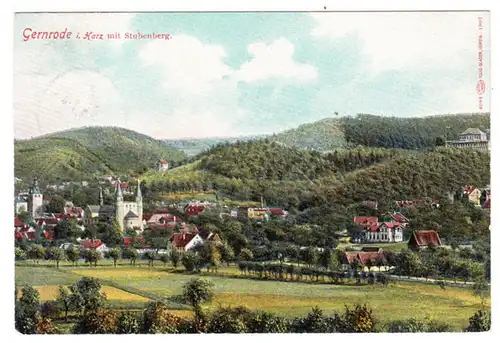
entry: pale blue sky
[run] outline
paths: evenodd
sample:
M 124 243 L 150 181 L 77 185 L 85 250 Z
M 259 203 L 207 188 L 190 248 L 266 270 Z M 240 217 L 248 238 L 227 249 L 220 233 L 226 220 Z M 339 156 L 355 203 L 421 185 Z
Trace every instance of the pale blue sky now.
M 16 17 L 14 35 L 14 78 L 15 138 L 26 138 L 69 128 L 92 125 L 112 125 L 125 127 L 161 139 L 272 133 L 339 114 L 371 113 L 387 116 L 422 116 L 442 113 L 479 112 L 475 88 L 478 77 L 478 13 L 233 13 L 142 13 L 135 14 L 23 14 Z M 85 41 L 76 39 L 65 41 L 23 41 L 23 30 L 28 27 L 36 31 L 68 30 L 81 35 L 87 31 L 106 34 L 120 31 L 122 40 Z M 125 32 L 170 33 L 172 40 L 124 40 Z M 489 84 L 489 69 L 487 60 L 485 81 Z

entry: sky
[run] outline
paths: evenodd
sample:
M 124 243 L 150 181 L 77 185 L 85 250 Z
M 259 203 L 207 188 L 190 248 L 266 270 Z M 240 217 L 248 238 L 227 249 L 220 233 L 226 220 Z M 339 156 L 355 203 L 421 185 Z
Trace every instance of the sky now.
M 484 81 L 489 88 L 489 26 L 487 14 L 478 12 L 357 12 L 332 13 L 97 13 L 17 14 L 14 23 L 14 134 L 17 140 L 73 128 L 96 125 L 123 127 L 160 139 L 219 137 L 274 133 L 326 118 L 362 113 L 406 117 L 469 112 L 489 112 L 489 92 L 483 93 L 484 108 L 479 109 L 476 87 L 478 80 L 478 17 L 483 16 Z M 33 31 L 72 31 L 72 39 L 24 40 L 27 27 Z M 171 39 L 125 39 L 125 33 L 169 34 Z M 104 39 L 84 40 L 85 32 L 102 35 Z M 107 39 L 107 33 L 120 33 L 121 39 Z

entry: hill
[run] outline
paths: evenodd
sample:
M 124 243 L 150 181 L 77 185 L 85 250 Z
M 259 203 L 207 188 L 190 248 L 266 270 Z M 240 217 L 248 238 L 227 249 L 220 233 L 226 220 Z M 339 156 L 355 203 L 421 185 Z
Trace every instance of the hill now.
M 36 172 L 45 180 L 69 180 L 88 179 L 94 176 L 111 173 L 118 174 L 138 172 L 142 172 L 152 167 L 157 159 L 167 159 L 171 161 L 178 161 L 185 158 L 185 154 L 167 145 L 163 142 L 127 129 L 112 127 L 86 127 L 78 129 L 59 132 L 27 140 L 15 141 L 15 176 L 21 178 L 30 178 Z
M 216 137 L 212 138 L 188 139 L 168 140 L 163 140 L 167 145 L 182 151 L 189 157 L 194 156 L 203 152 L 219 144 L 224 143 L 235 143 L 239 141 L 248 141 L 260 139 L 267 137 L 264 135 L 260 135 L 256 136 L 250 136 L 232 137 L 220 138 Z

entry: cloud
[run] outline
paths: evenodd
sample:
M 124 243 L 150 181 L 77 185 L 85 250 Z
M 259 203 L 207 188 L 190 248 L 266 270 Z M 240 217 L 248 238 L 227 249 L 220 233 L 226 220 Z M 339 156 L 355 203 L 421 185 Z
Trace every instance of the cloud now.
M 294 45 L 284 38 L 281 38 L 267 45 L 264 43 L 253 43 L 248 46 L 248 53 L 253 56 L 252 60 L 241 65 L 237 73 L 236 78 L 238 80 L 251 83 L 253 82 L 279 78 L 294 80 L 298 82 L 307 82 L 317 79 L 317 74 L 316 70 L 313 66 L 303 63 L 299 63 L 293 60 L 294 51 L 295 49 Z
M 370 13 L 322 13 L 310 14 L 316 23 L 315 28 L 310 33 L 315 37 L 335 40 L 345 36 L 360 39 L 362 43 L 363 54 L 370 62 L 373 71 L 412 68 L 437 70 L 457 68 L 476 63 L 478 27 L 478 14 L 469 12 L 409 12 L 405 13 L 397 12 L 388 12 Z
M 104 75 L 90 71 L 84 70 L 80 71 L 70 71 L 54 77 L 49 77 L 42 75 L 16 75 L 14 79 L 14 88 L 15 134 L 16 138 L 26 138 L 36 135 L 40 135 L 79 126 L 92 125 L 98 122 L 103 126 L 106 121 L 108 125 L 113 125 L 112 121 L 107 120 L 108 114 L 113 112 L 117 103 L 119 103 L 119 94 L 111 81 Z
M 165 79 L 164 87 L 168 90 L 174 90 L 186 93 L 197 93 L 207 91 L 216 84 L 232 74 L 233 71 L 223 61 L 227 54 L 222 46 L 205 44 L 193 37 L 185 35 L 177 35 L 170 40 L 166 41 L 154 41 L 149 43 L 140 51 L 139 56 L 145 66 L 158 66 Z

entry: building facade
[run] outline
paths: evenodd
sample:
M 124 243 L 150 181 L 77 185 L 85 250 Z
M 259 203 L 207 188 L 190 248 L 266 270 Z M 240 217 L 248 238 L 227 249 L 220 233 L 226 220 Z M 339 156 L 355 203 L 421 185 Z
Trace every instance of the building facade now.
M 466 148 L 478 150 L 483 151 L 490 151 L 490 144 L 487 137 L 486 133 L 477 128 L 470 128 L 458 135 L 458 140 L 452 141 L 447 141 L 445 145 L 457 148 Z

